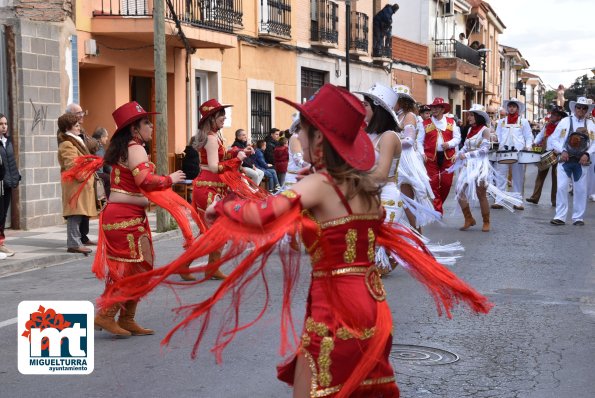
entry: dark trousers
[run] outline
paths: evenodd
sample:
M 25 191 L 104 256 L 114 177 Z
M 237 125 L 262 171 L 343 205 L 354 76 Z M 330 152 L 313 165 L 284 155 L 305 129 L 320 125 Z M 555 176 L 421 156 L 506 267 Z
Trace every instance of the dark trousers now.
M 12 188 L 5 186 L 3 195 L 0 195 L 0 245 L 4 244 L 5 236 L 5 226 L 8 210 L 10 206 L 12 195 Z
M 89 217 L 85 216 L 81 216 L 81 220 L 79 225 L 79 229 L 81 236 L 81 240 L 83 244 L 84 244 L 90 241 L 90 240 L 87 235 L 88 235 L 89 231 Z
M 533 193 L 529 199 L 539 202 L 545 180 L 550 169 L 552 172 L 551 177 L 552 175 L 551 200 L 551 204 L 555 206 L 556 202 L 557 182 L 557 165 L 552 166 L 544 170 L 538 171 L 536 178 L 534 189 Z
M 428 159 L 425 165 L 430 179 L 430 184 L 435 197 L 433 201 L 435 210 L 443 214 L 443 203 L 445 202 L 450 191 L 453 179 L 453 173 L 447 173 L 446 169 L 452 165 L 452 162 L 446 158 L 444 152 L 437 152 L 436 159 L 432 161 Z

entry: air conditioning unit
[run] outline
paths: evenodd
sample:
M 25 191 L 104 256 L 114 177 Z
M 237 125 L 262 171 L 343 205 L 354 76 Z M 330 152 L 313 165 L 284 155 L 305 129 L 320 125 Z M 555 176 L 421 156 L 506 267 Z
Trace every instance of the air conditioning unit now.
M 84 43 L 85 54 L 88 55 L 92 56 L 96 56 L 98 55 L 97 46 L 96 40 L 92 39 L 86 39 Z
M 454 11 L 454 4 L 455 0 L 448 0 L 444 2 L 443 7 L 443 16 L 445 17 L 454 16 L 455 12 Z

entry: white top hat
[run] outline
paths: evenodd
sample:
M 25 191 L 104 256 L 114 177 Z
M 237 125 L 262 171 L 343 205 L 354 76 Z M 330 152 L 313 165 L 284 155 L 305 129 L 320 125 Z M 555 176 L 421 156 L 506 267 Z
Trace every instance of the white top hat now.
M 507 100 L 503 101 L 503 107 L 506 111 L 509 104 L 510 103 L 515 103 L 518 107 L 519 109 L 518 114 L 523 114 L 525 110 L 525 104 L 516 98 L 514 97 L 509 100 Z
M 396 122 L 398 122 L 397 117 L 394 111 L 394 108 L 397 102 L 398 98 L 397 94 L 390 88 L 379 83 L 375 83 L 367 92 L 361 92 L 357 91 L 355 92 L 371 99 L 375 105 L 380 106 L 387 111 Z
M 403 97 L 411 99 L 414 102 L 416 102 L 414 98 L 412 97 L 410 88 L 408 86 L 404 85 L 395 85 L 397 86 L 393 86 L 393 90 L 399 97 Z
M 463 110 L 463 112 L 470 112 L 474 113 L 483 117 L 486 125 L 489 123 L 490 119 L 489 115 L 487 114 L 485 106 L 484 106 L 480 104 L 472 104 L 471 108 L 468 110 Z
M 575 101 L 570 101 L 569 106 L 571 112 L 574 113 L 575 111 L 575 107 L 577 104 L 582 105 L 584 105 L 588 107 L 587 114 L 588 114 L 592 113 L 593 109 L 594 109 L 595 105 L 591 99 L 587 99 L 586 97 L 580 97 Z

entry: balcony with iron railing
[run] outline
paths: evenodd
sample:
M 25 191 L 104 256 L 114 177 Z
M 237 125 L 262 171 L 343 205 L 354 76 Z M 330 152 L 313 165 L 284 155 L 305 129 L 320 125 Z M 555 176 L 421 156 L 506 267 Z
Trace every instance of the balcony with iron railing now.
M 369 17 L 364 13 L 355 11 L 351 11 L 351 31 L 350 54 L 355 55 L 367 55 L 368 53 L 369 39 L 368 41 L 369 33 L 369 23 L 368 25 Z
M 372 53 L 373 61 L 377 63 L 379 62 L 384 63 L 392 61 L 392 36 L 389 34 L 379 39 L 375 39 L 373 43 L 373 51 Z
M 327 0 L 315 0 L 312 2 L 311 17 L 311 44 L 314 46 L 326 48 L 338 48 L 338 4 L 333 1 Z
M 480 88 L 481 82 L 481 69 L 480 71 L 481 60 L 480 53 L 458 41 L 453 39 L 434 40 L 434 50 L 432 70 L 432 79 L 446 82 L 446 83 L 459 85 L 476 88 Z
M 165 19 L 174 21 L 174 13 L 182 24 L 229 33 L 243 26 L 242 0 L 165 0 Z M 93 18 L 122 18 L 126 19 L 143 18 L 152 18 L 153 0 L 94 0 Z
M 259 37 L 272 40 L 281 41 L 291 40 L 291 7 L 290 0 L 259 0 L 260 6 Z

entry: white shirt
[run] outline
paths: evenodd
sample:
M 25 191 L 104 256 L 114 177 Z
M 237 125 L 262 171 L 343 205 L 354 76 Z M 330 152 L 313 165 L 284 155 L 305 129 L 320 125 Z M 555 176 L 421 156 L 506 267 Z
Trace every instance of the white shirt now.
M 74 138 L 81 144 L 85 147 L 85 144 L 83 140 L 78 136 L 69 131 L 65 133 L 67 134 L 66 135 L 70 136 Z
M 508 146 L 509 150 L 513 147 L 517 150 L 521 150 L 527 148 L 531 149 L 533 142 L 533 136 L 529 122 L 525 119 L 519 116 L 516 124 L 507 124 L 507 117 L 500 119 L 497 124 L 496 132 L 499 144 L 499 150 L 504 150 L 504 146 Z
M 6 147 L 7 140 L 6 136 L 2 134 L 1 136 L 0 134 L 0 141 L 1 141 L 3 146 Z
M 456 148 L 459 144 L 461 140 L 461 135 L 459 127 L 453 123 L 453 138 L 447 142 L 448 146 L 447 150 L 451 148 Z M 424 142 L 426 133 L 425 132 L 425 128 L 423 124 L 418 124 L 418 134 L 417 138 L 418 148 L 423 154 Z M 434 118 L 434 116 L 431 117 L 431 121 L 432 121 L 438 130 L 445 131 L 448 123 L 445 115 L 443 115 L 442 119 L 438 120 Z M 443 138 L 441 134 L 439 134 L 437 140 L 437 151 L 440 152 L 444 151 L 442 146 L 443 142 Z
M 585 127 L 587 128 L 590 141 L 590 148 L 587 150 L 592 162 L 595 156 L 595 125 L 592 120 L 585 119 L 579 120 L 573 113 L 572 115 L 561 120 L 548 140 L 547 150 L 553 150 L 559 154 L 563 152 L 564 145 L 570 128 L 570 118 L 572 118 L 573 128 L 574 132 L 578 127 Z

